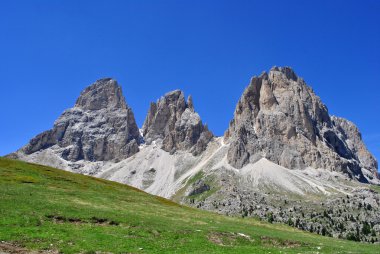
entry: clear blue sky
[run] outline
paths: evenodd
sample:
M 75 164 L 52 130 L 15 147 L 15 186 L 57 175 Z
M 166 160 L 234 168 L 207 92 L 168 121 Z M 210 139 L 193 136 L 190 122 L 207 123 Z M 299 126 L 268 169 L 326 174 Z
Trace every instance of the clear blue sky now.
M 215 134 L 222 135 L 232 117 L 236 103 L 251 77 L 274 66 L 290 66 L 311 85 L 327 106 L 331 114 L 345 117 L 358 125 L 370 150 L 380 159 L 380 0 L 340 1 L 225 1 L 190 0 L 186 1 L 147 0 L 125 1 L 70 1 L 38 0 L 28 1 L 6 0 L 0 2 L 0 57 L 1 93 L 0 156 L 16 150 L 37 134 L 52 127 L 54 120 L 67 108 L 73 105 L 81 90 L 101 77 L 115 77 L 121 84 L 128 104 L 133 108 L 138 124 L 142 125 L 150 103 L 172 89 L 183 89 L 186 95 L 193 94 L 196 109 Z

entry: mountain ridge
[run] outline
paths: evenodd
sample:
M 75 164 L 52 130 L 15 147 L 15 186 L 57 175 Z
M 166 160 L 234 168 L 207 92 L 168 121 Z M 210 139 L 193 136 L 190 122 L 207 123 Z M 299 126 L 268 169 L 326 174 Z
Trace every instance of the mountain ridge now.
M 271 71 L 252 78 L 237 104 L 234 117 L 224 136 L 216 137 L 210 132 L 197 113 L 191 95 L 186 100 L 183 91 L 177 90 L 167 93 L 151 104 L 143 128 L 138 130 L 132 110 L 128 106 L 116 82 L 111 79 L 102 79 L 94 83 L 92 89 L 86 88 L 74 107 L 65 111 L 55 124 L 52 130 L 40 134 L 27 145 L 9 156 L 62 169 L 126 184 L 156 195 L 190 206 L 228 215 L 257 217 L 274 222 L 286 223 L 304 230 L 334 237 L 377 242 L 380 237 L 380 195 L 372 190 L 370 184 L 380 184 L 377 172 L 377 161 L 366 148 L 359 130 L 352 122 L 329 115 L 327 108 L 309 86 L 288 67 L 273 67 Z M 370 224 L 374 237 L 368 234 L 358 235 L 357 229 Z M 25 152 L 26 147 L 39 147 L 31 153 Z
M 228 154 L 228 163 L 238 169 L 249 163 L 253 163 L 262 158 L 266 158 L 282 166 L 292 169 L 301 169 L 309 167 L 340 171 L 361 182 L 369 182 L 378 183 L 377 161 L 367 149 L 356 126 L 351 122 L 338 117 L 330 116 L 326 107 L 312 89 L 289 67 L 275 67 L 269 71 L 253 77 L 238 102 L 230 124 L 224 135 L 224 142 L 230 143 Z M 53 128 L 36 136 L 25 146 L 9 156 L 22 159 L 51 147 L 58 147 L 54 152 L 60 161 L 51 164 L 44 158 L 39 160 L 50 165 L 77 170 L 87 166 L 76 161 L 90 162 L 98 169 L 109 162 L 117 162 L 131 156 L 139 151 L 139 146 L 158 142 L 162 149 L 172 154 L 182 150 L 198 155 L 205 151 L 208 144 L 215 137 L 195 111 L 192 96 L 186 99 L 182 90 L 175 90 L 167 93 L 151 104 L 142 127 L 139 132 L 132 110 L 126 102 L 120 87 L 113 78 L 104 78 L 83 89 L 73 108 L 65 111 L 55 123 Z M 78 130 L 84 127 L 85 131 Z

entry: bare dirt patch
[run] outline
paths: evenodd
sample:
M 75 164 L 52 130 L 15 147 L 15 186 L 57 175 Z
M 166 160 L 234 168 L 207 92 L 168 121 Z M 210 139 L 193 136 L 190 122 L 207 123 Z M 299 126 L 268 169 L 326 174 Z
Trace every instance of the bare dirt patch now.
M 213 243 L 222 246 L 232 246 L 236 244 L 238 240 L 243 240 L 252 242 L 253 241 L 250 237 L 240 233 L 226 232 L 212 232 L 207 235 L 208 240 Z
M 283 240 L 266 236 L 262 236 L 261 239 L 261 243 L 266 246 L 284 248 L 293 248 L 300 247 L 301 245 L 301 243 L 296 241 L 288 240 Z
M 67 217 L 59 215 L 46 215 L 46 219 L 47 218 L 55 223 L 63 223 L 82 224 L 87 224 L 89 223 L 97 225 L 103 225 L 118 226 L 120 223 L 116 221 L 110 220 L 109 220 L 106 218 L 91 217 L 90 219 L 83 219 L 71 217 Z
M 66 223 L 81 224 L 86 223 L 86 222 L 79 218 L 68 218 L 63 216 L 57 215 L 47 215 L 46 218 L 47 218 L 55 223 Z
M 3 242 L 0 242 L 0 254 L 58 254 L 59 252 L 54 250 L 40 251 L 34 251 L 28 250 L 22 247 L 15 244 L 5 242 L 1 241 Z

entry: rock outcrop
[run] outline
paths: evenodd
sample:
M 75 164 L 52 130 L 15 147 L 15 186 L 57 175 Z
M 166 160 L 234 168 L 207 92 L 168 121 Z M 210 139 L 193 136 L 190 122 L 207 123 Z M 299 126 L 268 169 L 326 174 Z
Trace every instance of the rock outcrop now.
M 168 152 L 173 153 L 178 150 L 185 150 L 189 151 L 195 155 L 202 153 L 213 136 L 206 126 L 202 122 L 199 115 L 194 110 L 192 99 L 190 95 L 186 103 L 183 92 L 179 90 L 175 90 L 166 94 L 155 103 L 151 103 L 149 111 L 143 126 L 143 136 L 146 143 L 150 144 L 154 141 L 162 142 L 162 149 Z
M 273 162 L 290 169 L 302 169 L 307 167 L 320 168 L 346 173 L 352 177 L 356 177 L 359 181 L 367 182 L 374 178 L 378 179 L 377 172 L 377 162 L 364 146 L 359 133 L 355 126 L 337 118 L 331 118 L 326 107 L 312 89 L 288 67 L 273 67 L 269 73 L 264 73 L 257 77 L 253 77 L 249 85 L 244 92 L 235 109 L 234 118 L 225 134 L 225 141 L 229 143 L 228 162 L 235 167 L 240 168 L 249 163 L 253 163 L 262 158 L 266 158 Z M 366 168 L 367 173 L 363 174 L 363 167 Z
M 65 160 L 73 162 L 81 160 L 90 161 L 118 161 L 126 158 L 134 154 L 139 151 L 138 144 L 140 137 L 139 130 L 136 124 L 133 112 L 126 103 L 120 87 L 114 79 L 107 78 L 105 79 L 100 79 L 90 86 L 83 90 L 74 107 L 67 110 L 56 120 L 52 129 L 44 132 L 31 139 L 29 143 L 17 152 L 27 155 L 34 153 L 47 148 L 52 148 L 58 156 Z
M 369 152 L 364 143 L 362 139 L 362 136 L 359 130 L 355 124 L 343 118 L 332 116 L 331 118 L 335 126 L 340 133 L 341 134 L 340 138 L 346 143 L 348 147 L 352 152 L 355 158 L 355 159 L 359 161 L 362 168 L 363 172 L 369 179 L 373 179 L 373 177 L 379 178 L 377 170 L 372 170 L 378 168 L 378 163 L 374 156 Z

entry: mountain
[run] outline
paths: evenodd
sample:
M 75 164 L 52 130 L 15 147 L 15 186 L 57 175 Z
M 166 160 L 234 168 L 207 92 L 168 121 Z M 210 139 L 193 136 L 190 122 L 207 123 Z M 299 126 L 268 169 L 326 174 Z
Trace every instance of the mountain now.
M 152 194 L 161 196 L 187 205 L 228 215 L 252 216 L 271 221 L 284 223 L 319 234 L 363 241 L 380 241 L 380 196 L 371 184 L 380 184 L 376 160 L 365 147 L 358 129 L 354 124 L 344 119 L 329 115 L 327 108 L 308 85 L 290 67 L 274 67 L 268 72 L 252 78 L 237 104 L 233 118 L 223 138 L 213 136 L 196 112 L 192 98 L 185 99 L 184 92 L 177 90 L 167 93 L 156 102 L 151 104 L 143 126 L 139 133 L 131 110 L 127 105 L 115 80 L 108 79 L 99 81 L 83 91 L 75 106 L 57 120 L 52 130 L 39 135 L 10 157 L 90 175 L 130 185 Z M 357 232 L 370 225 L 370 234 Z
M 294 253 L 378 253 L 378 245 L 357 243 L 319 236 L 300 231 L 284 225 L 276 225 L 254 219 L 228 217 L 183 206 L 162 198 L 151 195 L 126 185 L 60 170 L 49 167 L 7 159 L 0 158 L 0 191 L 1 195 L 0 210 L 2 214 L 0 230 L 0 253 L 17 253 L 21 254 L 34 253 L 187 253 L 277 253 L 281 252 Z
M 141 137 L 131 108 L 126 103 L 121 88 L 114 79 L 106 78 L 97 81 L 82 91 L 73 108 L 65 110 L 60 117 L 56 120 L 52 129 L 44 132 L 31 139 L 29 143 L 10 156 L 12 157 L 35 162 L 60 168 L 89 174 L 93 174 L 103 167 L 109 162 L 114 162 L 122 160 L 138 152 Z
M 378 165 L 376 161 L 366 148 L 362 140 L 361 135 L 356 126 L 352 123 L 340 118 L 330 116 L 326 107 L 302 78 L 298 77 L 290 67 L 273 67 L 269 73 L 264 73 L 257 77 L 253 77 L 249 85 L 244 92 L 236 107 L 233 119 L 225 135 L 225 140 L 231 144 L 228 153 L 228 160 L 231 165 L 237 168 L 241 168 L 248 163 L 254 163 L 262 158 L 266 158 L 275 163 L 290 169 L 321 168 L 342 172 L 363 182 L 370 182 L 378 179 L 377 170 Z
M 207 126 L 203 125 L 199 115 L 194 110 L 193 102 L 191 95 L 188 98 L 186 103 L 183 92 L 179 90 L 175 90 L 166 94 L 155 103 L 151 103 L 150 108 L 142 129 L 143 135 L 146 143 L 150 144 L 157 141 L 162 142 L 162 149 L 172 154 L 179 150 L 189 150 L 193 155 L 197 155 L 201 153 L 206 149 L 208 142 L 212 139 L 213 135 L 208 129 Z

